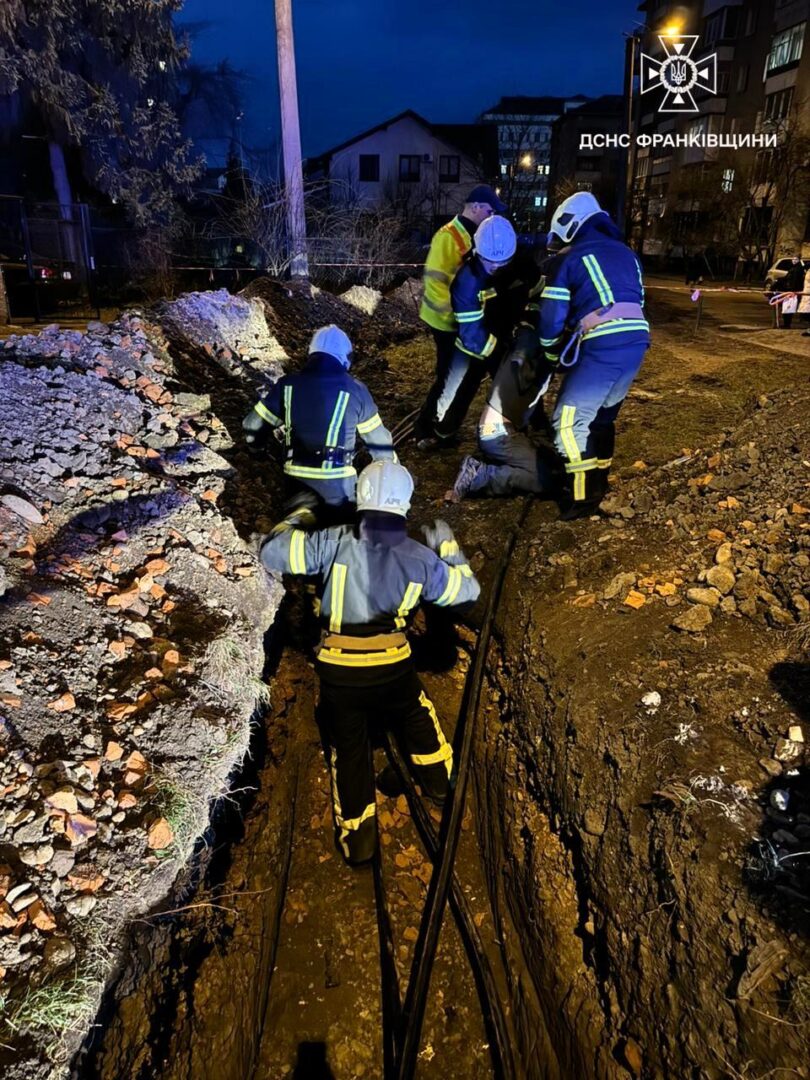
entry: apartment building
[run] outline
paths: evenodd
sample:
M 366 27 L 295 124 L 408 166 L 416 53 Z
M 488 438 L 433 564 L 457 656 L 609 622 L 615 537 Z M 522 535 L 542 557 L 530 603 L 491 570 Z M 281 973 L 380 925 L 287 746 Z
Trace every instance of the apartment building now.
M 647 22 L 639 47 L 643 54 L 664 56 L 659 36 L 699 35 L 694 57 L 716 56 L 716 93 L 698 87 L 693 91 L 697 112 L 661 112 L 661 94 L 635 92 L 635 135 L 716 136 L 713 147 L 702 144 L 639 146 L 631 158 L 633 179 L 630 204 L 633 243 L 651 256 L 676 248 L 712 247 L 729 259 L 756 259 L 761 263 L 775 256 L 801 251 L 810 255 L 810 180 L 807 151 L 810 146 L 810 46 L 806 37 L 810 20 L 810 0 L 697 0 L 675 4 L 665 0 L 646 0 L 641 6 Z M 775 135 L 776 148 L 732 147 L 741 136 Z

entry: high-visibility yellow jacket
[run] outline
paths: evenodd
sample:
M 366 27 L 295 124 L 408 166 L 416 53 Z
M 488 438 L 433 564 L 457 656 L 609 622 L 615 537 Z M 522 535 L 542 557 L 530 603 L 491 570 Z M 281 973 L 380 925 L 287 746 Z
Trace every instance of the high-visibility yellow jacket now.
M 458 215 L 434 234 L 426 261 L 423 278 L 424 294 L 419 317 L 434 329 L 455 332 L 457 325 L 450 301 L 450 286 L 465 257 L 472 247 L 472 223 Z

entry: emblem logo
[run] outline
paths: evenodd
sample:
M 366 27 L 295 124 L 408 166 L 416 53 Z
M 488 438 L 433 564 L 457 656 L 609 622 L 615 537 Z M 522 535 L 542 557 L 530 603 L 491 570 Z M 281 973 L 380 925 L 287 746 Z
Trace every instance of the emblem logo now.
M 680 35 L 671 37 L 658 36 L 665 55 L 663 60 L 641 53 L 640 91 L 642 95 L 658 88 L 663 88 L 665 93 L 659 108 L 660 113 L 693 113 L 699 111 L 693 95 L 694 88 L 702 89 L 713 95 L 717 94 L 717 53 L 695 60 L 692 56 L 698 41 L 698 35 Z

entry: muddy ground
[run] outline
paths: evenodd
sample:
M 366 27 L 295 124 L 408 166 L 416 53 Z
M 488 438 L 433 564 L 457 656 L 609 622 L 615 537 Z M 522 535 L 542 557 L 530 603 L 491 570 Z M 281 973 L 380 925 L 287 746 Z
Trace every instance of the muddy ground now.
M 599 519 L 562 525 L 551 505 L 535 503 L 519 539 L 497 624 L 476 751 L 475 780 L 459 871 L 487 943 L 502 963 L 517 1054 L 530 1077 L 806 1077 L 810 1005 L 807 874 L 800 856 L 810 846 L 807 774 L 796 726 L 808 728 L 806 631 L 810 544 L 807 355 L 776 332 L 733 333 L 709 317 L 697 338 L 688 304 L 668 294 L 650 300 L 655 343 L 621 418 L 615 484 Z M 326 779 L 312 717 L 313 681 L 294 606 L 270 642 L 271 707 L 232 798 L 195 869 L 133 935 L 131 958 L 106 1000 L 96 1033 L 74 1065 L 77 1076 L 377 1076 L 381 1074 L 379 955 L 371 876 L 346 872 L 332 847 Z M 419 403 L 429 378 L 432 347 L 414 332 L 413 300 L 405 295 L 378 312 L 392 347 L 371 318 L 355 316 L 333 298 L 268 284 L 258 293 L 268 306 L 263 348 L 296 357 L 311 325 L 343 320 L 365 341 L 356 365 L 390 426 Z M 488 1076 L 487 1036 L 461 944 L 447 917 L 420 1056 L 420 1075 Z M 462 453 L 472 449 L 474 411 L 459 451 L 425 458 L 407 443 L 400 454 L 417 479 L 414 526 L 441 512 L 454 527 L 485 587 L 520 504 L 516 501 L 442 503 Z M 430 867 L 404 804 L 380 801 L 380 822 L 399 976 L 404 978 Z M 182 310 L 170 326 L 170 347 L 199 391 L 210 392 L 232 435 L 245 402 L 264 377 L 244 340 L 184 340 Z M 272 520 L 279 489 L 277 472 L 237 448 L 228 456 L 238 478 L 222 491 L 217 506 L 246 537 L 257 517 Z M 456 667 L 424 676 L 450 731 L 468 658 L 463 647 Z

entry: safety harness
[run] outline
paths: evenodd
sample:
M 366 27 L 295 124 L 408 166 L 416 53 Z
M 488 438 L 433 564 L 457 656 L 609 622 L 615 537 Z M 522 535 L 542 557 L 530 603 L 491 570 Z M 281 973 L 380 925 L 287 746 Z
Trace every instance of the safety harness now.
M 620 323 L 624 322 L 636 324 L 616 328 L 629 330 L 649 328 L 640 304 L 628 302 L 615 302 L 588 313 L 581 318 L 574 332 L 560 355 L 559 362 L 562 367 L 572 367 L 577 362 L 582 341 L 596 329 L 609 323 Z M 573 354 L 569 359 L 569 354 L 573 349 Z

